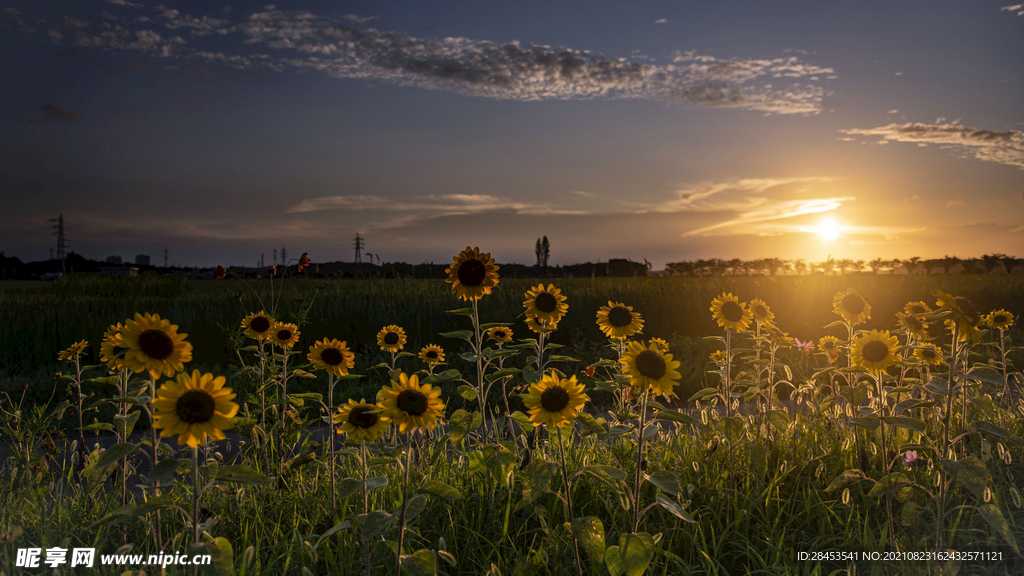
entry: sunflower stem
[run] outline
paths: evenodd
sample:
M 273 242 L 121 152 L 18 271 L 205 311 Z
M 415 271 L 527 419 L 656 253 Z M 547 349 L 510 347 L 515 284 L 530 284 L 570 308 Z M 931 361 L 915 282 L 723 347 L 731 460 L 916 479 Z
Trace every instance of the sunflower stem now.
M 281 399 L 279 405 L 279 417 L 281 425 L 278 435 L 278 443 L 280 468 L 283 472 L 284 461 L 285 463 L 284 443 L 285 429 L 286 425 L 285 412 L 288 400 L 287 397 L 287 360 L 288 355 L 286 347 L 282 346 L 282 378 Z
M 639 418 L 639 427 L 637 431 L 638 437 L 635 475 L 634 498 L 634 511 L 633 532 L 637 533 L 641 514 L 640 503 L 640 497 L 642 478 L 642 467 L 644 448 L 644 430 L 646 422 L 646 413 L 649 390 L 645 390 L 641 397 L 641 404 Z
M 336 512 L 337 508 L 336 479 L 335 476 L 335 433 L 333 417 L 334 404 L 333 403 L 333 391 L 335 384 L 335 378 L 333 374 L 329 374 L 328 409 L 327 413 L 329 429 L 329 469 L 331 485 L 332 507 Z
M 365 440 L 360 440 L 360 463 L 362 484 L 363 502 L 363 514 L 367 515 L 369 510 L 368 499 L 368 489 L 366 485 L 367 474 L 366 447 Z M 369 539 L 361 537 L 364 544 L 366 576 L 370 576 L 371 562 L 371 551 Z
M 408 500 L 408 487 L 411 464 L 411 449 L 407 449 L 402 492 L 402 501 L 400 515 L 400 523 L 397 550 L 395 576 L 400 576 L 402 551 L 404 540 L 404 534 L 406 526 L 406 512 Z
M 192 513 L 193 535 L 193 543 L 199 545 L 199 513 L 200 491 L 198 455 L 198 444 L 192 449 L 193 473 Z
M 561 465 L 563 484 L 565 491 L 565 502 L 569 513 L 570 535 L 572 539 L 574 552 L 574 561 L 578 576 L 583 576 L 582 565 L 579 552 L 577 539 L 571 530 L 571 526 L 574 519 L 574 514 L 572 506 L 571 489 L 564 452 L 562 431 L 560 426 L 556 426 L 558 437 L 559 452 Z
M 488 432 L 488 424 L 485 417 L 486 400 L 484 386 L 484 371 L 483 360 L 480 356 L 482 348 L 482 340 L 480 328 L 478 305 L 479 300 L 473 299 L 473 315 L 472 320 L 474 331 L 475 340 L 471 344 L 474 349 L 474 353 L 477 357 L 476 363 L 477 375 L 477 396 L 479 409 L 482 420 L 483 432 L 483 436 L 480 442 L 481 445 L 485 444 L 489 435 Z
M 731 378 L 730 376 L 731 368 L 731 341 L 732 331 L 727 329 L 726 332 L 726 352 L 724 378 L 725 395 L 724 399 L 726 406 L 726 417 L 731 417 L 732 403 Z
M 155 468 L 159 462 L 159 451 L 158 449 L 159 441 L 153 413 L 147 409 L 148 414 L 150 421 L 152 452 L 152 467 Z M 158 550 L 163 550 L 164 546 L 162 540 L 162 526 L 160 510 L 155 510 L 155 520 L 154 525 L 156 534 L 155 537 Z M 154 404 L 156 397 L 155 377 L 149 378 L 150 398 L 150 405 L 155 413 L 155 408 Z M 160 498 L 160 482 L 157 481 L 153 483 L 154 497 Z

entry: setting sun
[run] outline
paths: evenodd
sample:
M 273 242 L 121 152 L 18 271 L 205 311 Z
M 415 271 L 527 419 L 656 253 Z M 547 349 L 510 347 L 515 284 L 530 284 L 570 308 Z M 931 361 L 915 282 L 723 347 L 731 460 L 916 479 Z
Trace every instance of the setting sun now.
M 826 218 L 820 222 L 816 230 L 820 237 L 826 240 L 834 240 L 840 236 L 840 226 L 834 219 Z

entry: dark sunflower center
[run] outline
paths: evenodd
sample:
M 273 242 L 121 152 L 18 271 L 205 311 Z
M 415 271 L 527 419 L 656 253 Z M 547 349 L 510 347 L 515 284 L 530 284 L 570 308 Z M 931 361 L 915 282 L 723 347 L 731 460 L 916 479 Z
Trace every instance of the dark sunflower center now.
M 921 321 L 917 317 L 913 315 L 907 315 L 905 321 L 908 326 L 915 330 L 919 330 L 923 329 L 923 325 Z
M 141 350 L 150 357 L 159 360 L 167 359 L 174 352 L 174 343 L 170 336 L 160 330 L 151 329 L 143 332 L 140 335 L 138 340 Z
M 559 412 L 568 405 L 570 398 L 568 393 L 563 387 L 555 386 L 545 390 L 541 395 L 541 405 L 544 410 L 548 412 Z
M 857 294 L 852 293 L 845 296 L 842 300 L 843 308 L 851 314 L 858 315 L 864 311 L 866 302 Z
M 267 331 L 270 327 L 270 323 L 268 319 L 261 316 L 256 316 L 250 323 L 250 329 L 258 333 L 262 333 Z
M 384 337 L 384 343 L 388 345 L 397 345 L 400 339 L 399 335 L 395 332 L 387 332 Z
M 118 357 L 121 353 L 125 351 L 127 349 L 118 346 L 114 346 L 112 350 L 112 356 L 114 357 Z
M 639 353 L 636 358 L 636 366 L 641 375 L 657 380 L 661 378 L 665 375 L 667 368 L 664 358 L 659 354 L 650 350 L 646 350 Z
M 534 305 L 540 312 L 551 313 L 557 308 L 557 299 L 551 294 L 547 292 L 542 292 L 535 297 Z
M 721 308 L 723 316 L 730 322 L 739 322 L 743 317 L 743 308 L 736 302 L 732 301 L 728 301 L 723 304 Z
M 199 390 L 190 390 L 182 394 L 178 400 L 176 406 L 176 414 L 179 419 L 189 424 L 202 423 L 207 422 L 212 419 L 215 411 L 215 400 L 209 393 Z
M 327 364 L 331 366 L 336 366 L 341 364 L 344 358 L 342 352 L 336 348 L 326 348 L 321 353 L 321 359 Z
M 287 329 L 282 329 L 277 332 L 277 339 L 280 341 L 289 341 L 292 337 L 292 332 Z
M 632 321 L 632 314 L 625 306 L 618 306 L 611 308 L 608 314 L 608 319 L 610 324 L 615 327 L 621 327 L 628 326 Z
M 426 352 L 426 354 L 427 358 L 432 359 L 436 359 L 438 358 L 438 354 L 435 350 L 430 350 Z
M 933 359 L 937 357 L 937 355 L 934 350 L 928 349 L 923 349 L 921 352 L 921 356 L 925 359 L 929 360 Z
M 379 419 L 378 414 L 375 413 L 376 408 L 368 405 L 360 405 L 353 408 L 349 415 L 348 422 L 361 429 L 368 429 L 375 425 Z
M 883 341 L 873 340 L 864 345 L 862 353 L 864 359 L 870 362 L 879 362 L 885 359 L 889 354 L 889 348 Z
M 979 318 L 979 313 L 977 309 L 971 301 L 964 297 L 955 297 L 954 299 L 962 312 L 972 326 L 976 325 Z
M 396 402 L 399 409 L 404 411 L 413 416 L 419 416 L 425 413 L 428 408 L 428 400 L 426 396 L 420 392 L 415 390 L 403 390 L 397 397 Z
M 494 332 L 494 335 L 496 339 L 503 339 L 507 336 L 505 332 L 501 330 L 498 330 Z
M 767 317 L 768 313 L 768 311 L 766 307 L 759 305 L 757 305 L 754 310 L 756 314 L 760 317 Z
M 927 312 L 927 310 L 922 306 L 918 304 L 916 304 L 911 307 L 911 312 L 914 314 L 923 314 Z
M 831 341 L 826 341 L 821 344 L 822 348 L 827 350 L 835 348 L 835 343 Z
M 485 264 L 478 259 L 472 258 L 461 263 L 457 273 L 458 278 L 461 284 L 467 286 L 478 286 L 482 284 L 486 278 L 487 272 Z
M 1003 323 L 1007 321 L 1007 316 L 1003 315 L 1000 314 L 993 317 L 993 322 L 999 324 L 999 323 Z

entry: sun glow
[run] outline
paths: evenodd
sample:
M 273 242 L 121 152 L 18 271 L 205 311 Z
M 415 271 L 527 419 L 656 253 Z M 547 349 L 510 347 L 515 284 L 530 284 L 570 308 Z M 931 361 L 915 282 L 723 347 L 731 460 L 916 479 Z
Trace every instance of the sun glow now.
M 840 226 L 833 218 L 825 218 L 817 226 L 816 231 L 822 239 L 829 240 L 834 240 L 840 236 Z

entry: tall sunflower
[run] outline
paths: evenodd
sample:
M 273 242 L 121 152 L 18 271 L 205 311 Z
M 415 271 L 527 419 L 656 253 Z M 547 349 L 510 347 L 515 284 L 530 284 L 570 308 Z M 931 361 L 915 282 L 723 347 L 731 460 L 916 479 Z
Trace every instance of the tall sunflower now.
M 792 337 L 788 335 L 788 333 L 784 332 L 772 323 L 766 323 L 761 326 L 767 334 L 771 342 L 777 346 L 781 347 L 785 347 L 793 345 L 794 341 Z
M 419 358 L 425 362 L 430 366 L 434 366 L 441 362 L 444 362 L 445 358 L 443 349 L 439 346 L 434 344 L 428 344 L 422 348 L 419 354 Z
M 183 364 L 192 360 L 192 345 L 186 341 L 187 334 L 177 332 L 178 326 L 156 314 L 145 314 L 137 313 L 133 320 L 128 320 L 120 333 L 122 342 L 121 346 L 128 349 L 124 358 L 124 365 L 136 372 L 148 371 L 154 380 L 161 375 L 170 376 L 185 369 Z
M 717 322 L 720 327 L 733 331 L 742 332 L 748 329 L 753 319 L 753 314 L 746 303 L 740 303 L 737 297 L 730 293 L 724 293 L 713 299 L 710 309 L 713 313 L 713 317 Z
M 153 427 L 161 430 L 162 437 L 178 434 L 178 445 L 185 444 L 193 448 L 201 444 L 205 444 L 208 437 L 214 440 L 221 440 L 225 438 L 223 431 L 233 427 L 230 419 L 237 414 L 240 406 L 231 400 L 236 396 L 230 388 L 224 387 L 226 380 L 223 376 L 215 377 L 209 373 L 200 375 L 200 371 L 196 370 L 191 375 L 184 373 L 178 374 L 176 381 L 168 381 L 161 385 L 153 402 L 154 410 L 154 420 Z
M 266 340 L 271 338 L 270 330 L 277 321 L 262 310 L 260 312 L 251 314 L 245 317 L 241 323 L 245 335 L 250 338 L 260 340 Z
M 348 374 L 348 370 L 354 367 L 354 355 L 347 346 L 347 342 L 334 339 L 324 339 L 310 347 L 307 357 L 315 370 L 324 370 L 329 374 L 336 376 L 342 376 Z
M 991 312 L 983 318 L 984 323 L 991 328 L 1000 329 L 1007 329 L 1013 326 L 1015 318 L 1013 314 L 1003 309 L 999 309 Z
M 471 248 L 467 246 L 454 260 L 453 264 L 444 271 L 449 275 L 445 282 L 452 284 L 451 290 L 458 295 L 460 299 L 471 301 L 478 300 L 484 296 L 490 294 L 492 290 L 499 282 L 497 271 L 500 267 L 496 265 L 489 253 L 481 253 L 478 248 Z
M 528 290 L 525 295 L 525 300 L 523 304 L 526 309 L 526 314 L 549 324 L 557 324 L 567 311 L 568 306 L 565 302 L 566 298 L 552 283 L 546 289 L 542 283 Z
M 929 326 L 922 318 L 912 313 L 906 314 L 898 312 L 896 314 L 898 320 L 908 333 L 912 334 L 922 340 L 928 340 L 930 337 L 927 330 Z
M 108 330 L 104 333 L 104 337 L 101 346 L 100 361 L 106 363 L 111 370 L 120 370 L 125 367 L 124 358 L 127 348 L 122 346 L 123 344 L 120 333 L 123 328 L 121 323 L 109 326 Z
M 775 316 L 766 303 L 762 300 L 758 298 L 750 300 L 749 309 L 753 316 L 754 321 L 760 324 L 772 322 Z
M 555 323 L 545 322 L 534 317 L 527 315 L 524 321 L 528 329 L 539 334 L 542 330 L 551 331 L 557 330 L 558 325 Z
M 913 314 L 919 316 L 932 312 L 932 308 L 922 301 L 918 301 L 914 302 L 908 302 L 904 308 L 904 314 Z
M 656 343 L 652 342 L 646 348 L 642 343 L 633 341 L 629 343 L 620 361 L 625 366 L 624 371 L 630 376 L 630 386 L 636 394 L 640 394 L 649 387 L 658 395 L 662 394 L 671 395 L 675 382 L 681 378 L 681 374 L 677 371 L 680 365 L 679 361 L 673 360 L 673 356 L 662 350 Z
M 298 341 L 300 334 L 297 326 L 292 323 L 276 322 L 270 329 L 269 340 L 274 344 L 282 348 L 290 348 L 295 345 Z
M 840 315 L 844 320 L 852 325 L 863 323 L 870 318 L 871 307 L 859 294 L 856 290 L 851 288 L 843 292 L 838 293 L 834 298 L 834 312 Z
M 368 404 L 363 398 L 359 402 L 349 399 L 347 404 L 339 407 L 338 412 L 333 418 L 333 422 L 339 426 L 335 433 L 345 433 L 354 441 L 375 441 L 388 429 L 390 418 L 382 414 L 384 407 L 380 403 L 374 404 Z
M 396 325 L 390 325 L 381 329 L 377 336 L 377 342 L 383 351 L 390 352 L 398 352 L 403 348 L 407 341 L 406 335 L 403 329 Z
M 587 395 L 583 393 L 583 384 L 578 382 L 575 375 L 567 379 L 560 378 L 553 370 L 550 374 L 545 374 L 539 382 L 530 385 L 527 394 L 521 395 L 528 410 L 531 422 L 538 426 L 543 424 L 560 428 L 572 422 L 589 399 Z
M 927 364 L 938 365 L 942 364 L 943 360 L 941 356 L 941 351 L 934 346 L 930 345 L 928 346 L 915 349 L 913 353 L 918 360 Z
M 620 303 L 609 301 L 607 306 L 601 307 L 596 315 L 597 324 L 608 338 L 623 339 L 641 331 L 645 322 L 639 313 L 633 311 L 633 307 Z
M 73 344 L 68 348 L 62 351 L 58 355 L 58 360 L 65 360 L 69 361 L 74 360 L 75 357 L 79 356 L 84 352 L 88 345 L 88 340 L 83 340 Z
M 819 350 L 828 354 L 830 363 L 833 363 L 839 356 L 841 352 L 841 349 L 839 345 L 839 338 L 830 335 L 822 337 L 819 341 L 818 346 Z
M 409 376 L 402 372 L 399 376 L 399 381 L 391 380 L 391 385 L 383 388 L 377 395 L 377 400 L 382 406 L 384 410 L 383 414 L 391 419 L 398 427 L 400 433 L 417 430 L 424 427 L 432 431 L 445 411 L 445 403 L 439 399 L 441 388 L 432 388 L 430 384 L 420 385 L 418 375 Z
M 670 351 L 670 346 L 668 342 L 663 339 L 659 338 L 651 338 L 649 343 L 657 346 L 658 350 L 666 353 Z
M 510 342 L 512 339 L 513 333 L 510 328 L 503 326 L 498 326 L 487 329 L 487 336 L 500 344 Z
M 894 336 L 890 336 L 888 331 L 880 331 L 876 329 L 855 338 L 851 346 L 850 355 L 853 364 L 872 372 L 882 372 L 888 367 L 899 363 L 900 359 L 896 352 L 898 348 L 898 339 Z

